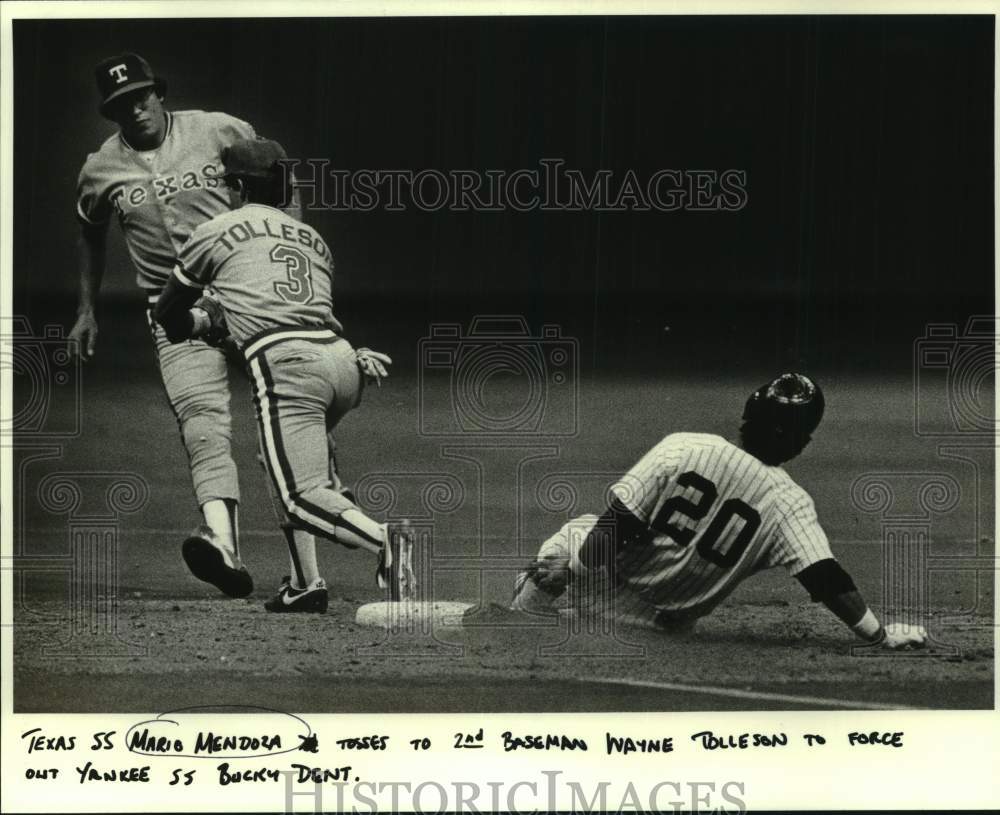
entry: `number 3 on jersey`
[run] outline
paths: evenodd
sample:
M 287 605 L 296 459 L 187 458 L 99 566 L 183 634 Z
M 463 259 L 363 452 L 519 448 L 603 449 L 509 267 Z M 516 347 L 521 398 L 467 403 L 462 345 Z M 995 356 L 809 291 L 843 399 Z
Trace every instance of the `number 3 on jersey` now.
M 284 263 L 287 280 L 274 282 L 274 291 L 285 301 L 296 304 L 304 304 L 310 302 L 313 296 L 312 272 L 310 260 L 302 251 L 293 246 L 278 244 L 270 251 L 270 259 L 276 263 Z
M 741 499 L 729 499 L 724 501 L 699 539 L 697 545 L 697 552 L 703 558 L 723 569 L 731 568 L 739 561 L 761 524 L 761 517 L 755 509 Z M 696 522 L 703 520 L 711 510 L 718 496 L 718 490 L 713 482 L 693 471 L 688 471 L 678 476 L 677 485 L 683 488 L 693 488 L 701 492 L 696 503 L 682 496 L 675 496 L 665 501 L 650 525 L 657 531 L 685 547 L 691 544 L 696 534 L 696 529 L 669 523 L 675 513 Z M 735 518 L 742 520 L 741 527 L 726 551 L 721 551 L 715 547 L 723 533 Z

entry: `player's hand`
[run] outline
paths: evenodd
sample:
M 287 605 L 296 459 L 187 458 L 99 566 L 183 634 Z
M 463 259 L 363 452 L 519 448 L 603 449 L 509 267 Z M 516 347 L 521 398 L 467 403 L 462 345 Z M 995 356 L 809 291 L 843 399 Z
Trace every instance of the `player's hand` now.
M 93 311 L 85 311 L 80 313 L 69 335 L 68 339 L 75 342 L 75 351 L 79 359 L 84 362 L 94 356 L 98 332 L 98 325 Z
M 900 623 L 890 623 L 884 627 L 885 637 L 882 642 L 883 647 L 893 650 L 907 650 L 923 648 L 927 645 L 928 637 L 926 630 L 923 626 Z
M 571 576 L 569 558 L 561 556 L 543 558 L 532 562 L 526 569 L 530 580 L 541 590 L 554 597 L 559 597 L 564 593 L 568 585 Z
M 229 337 L 229 331 L 226 323 L 224 310 L 217 299 L 203 294 L 192 306 L 192 310 L 199 309 L 207 315 L 209 322 L 209 328 L 205 331 L 199 333 L 198 338 L 210 345 L 221 348 Z
M 392 360 L 388 355 L 366 348 L 360 348 L 355 350 L 357 364 L 362 373 L 369 381 L 374 381 L 379 388 L 383 379 L 388 377 L 387 365 L 392 365 Z

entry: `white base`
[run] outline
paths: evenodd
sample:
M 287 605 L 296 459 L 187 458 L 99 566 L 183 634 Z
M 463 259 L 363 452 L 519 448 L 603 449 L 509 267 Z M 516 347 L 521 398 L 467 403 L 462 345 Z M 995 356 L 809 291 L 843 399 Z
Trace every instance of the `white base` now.
M 364 604 L 357 611 L 355 621 L 358 625 L 385 629 L 387 630 L 416 625 L 428 620 L 433 627 L 461 626 L 463 616 L 474 604 L 448 601 L 434 602 L 424 602 L 402 601 L 400 602 L 379 602 Z

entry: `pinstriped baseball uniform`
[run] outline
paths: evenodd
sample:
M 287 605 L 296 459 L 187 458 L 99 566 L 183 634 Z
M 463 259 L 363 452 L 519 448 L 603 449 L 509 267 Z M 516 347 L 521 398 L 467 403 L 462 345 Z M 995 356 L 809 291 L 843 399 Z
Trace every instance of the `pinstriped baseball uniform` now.
M 329 249 L 318 233 L 280 210 L 257 204 L 248 204 L 199 226 L 180 254 L 174 274 L 186 287 L 210 287 L 225 313 L 230 332 L 245 354 L 252 383 L 262 448 L 270 474 L 289 514 L 300 526 L 323 537 L 334 538 L 337 527 L 349 526 L 339 515 L 355 506 L 331 485 L 327 432 L 361 400 L 362 381 L 352 346 L 338 334 L 342 330 L 332 311 L 332 257 Z
M 162 145 L 151 151 L 135 151 L 119 133 L 106 140 L 98 151 L 88 156 L 78 181 L 77 218 L 90 227 L 107 224 L 116 215 L 136 271 L 136 283 L 145 290 L 151 306 L 173 269 L 179 251 L 197 225 L 230 208 L 229 194 L 222 181 L 222 150 L 237 139 L 255 137 L 252 126 L 224 113 L 193 111 L 166 112 L 167 130 Z M 226 360 L 220 351 L 196 340 L 171 346 L 163 331 L 150 320 L 160 372 L 171 407 L 178 422 L 189 460 L 195 494 L 200 506 L 213 499 L 239 499 L 237 472 L 230 451 L 231 428 Z
M 813 501 L 781 467 L 769 466 L 717 435 L 678 433 L 666 436 L 611 488 L 618 499 L 652 529 L 653 537 L 649 547 L 630 547 L 618 557 L 619 607 L 627 613 L 681 619 L 705 616 L 745 578 L 764 569 L 783 565 L 793 576 L 815 562 L 833 557 L 826 536 L 818 521 Z M 576 555 L 596 517 L 573 520 L 543 545 L 541 555 L 568 550 L 576 570 L 583 570 Z

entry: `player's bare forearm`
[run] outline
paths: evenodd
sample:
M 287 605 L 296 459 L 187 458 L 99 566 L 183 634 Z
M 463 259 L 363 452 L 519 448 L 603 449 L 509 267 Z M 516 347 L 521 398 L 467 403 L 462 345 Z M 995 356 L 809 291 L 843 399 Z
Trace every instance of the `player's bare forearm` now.
M 95 312 L 97 298 L 104 272 L 106 261 L 106 226 L 83 226 L 78 240 L 77 249 L 80 285 L 77 318 L 68 338 L 77 343 L 77 353 L 84 362 L 95 354 L 98 329 Z
M 857 589 L 826 598 L 823 603 L 836 617 L 849 627 L 858 624 L 868 610 L 867 604 Z
M 80 285 L 78 314 L 88 311 L 93 313 L 102 281 L 106 263 L 106 244 L 107 238 L 106 227 L 83 226 L 78 242 L 78 252 L 80 276 Z
M 903 623 L 883 624 L 869 607 L 848 574 L 835 559 L 828 558 L 814 563 L 804 569 L 795 576 L 809 592 L 814 601 L 819 601 L 858 636 L 867 641 L 893 650 L 925 647 L 928 635 L 922 626 Z
M 796 575 L 796 579 L 808 590 L 813 601 L 821 602 L 841 621 L 865 639 L 877 639 L 883 634 L 881 625 L 871 612 L 850 576 L 837 560 L 829 557 L 811 564 Z

